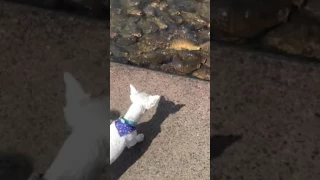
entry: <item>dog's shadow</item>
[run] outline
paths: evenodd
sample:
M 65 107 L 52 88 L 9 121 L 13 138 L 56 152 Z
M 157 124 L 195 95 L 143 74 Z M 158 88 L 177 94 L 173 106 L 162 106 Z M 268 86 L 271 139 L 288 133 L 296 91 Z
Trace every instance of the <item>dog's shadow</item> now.
M 174 114 L 180 110 L 184 105 L 182 104 L 176 104 L 172 102 L 161 97 L 159 104 L 155 113 L 151 120 L 141 123 L 137 125 L 137 129 L 138 133 L 143 133 L 145 137 L 144 141 L 130 148 L 131 149 L 126 148 L 119 158 L 111 165 L 109 171 L 110 179 L 115 180 L 119 179 L 143 154 L 147 151 L 153 140 L 161 131 L 161 125 L 164 121 L 170 114 Z
M 118 119 L 119 118 L 121 114 L 120 111 L 113 109 L 114 110 L 110 110 L 110 120 L 113 120 L 111 121 Z
M 210 160 L 213 160 L 218 157 L 222 155 L 225 150 L 226 149 L 234 143 L 242 139 L 242 136 L 240 135 L 215 135 L 210 138 Z

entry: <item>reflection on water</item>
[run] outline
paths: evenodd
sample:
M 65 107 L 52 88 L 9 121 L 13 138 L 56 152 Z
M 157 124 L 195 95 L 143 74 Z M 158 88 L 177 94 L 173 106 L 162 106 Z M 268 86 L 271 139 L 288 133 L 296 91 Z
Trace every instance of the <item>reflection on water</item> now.
M 110 0 L 110 32 L 111 44 L 110 50 L 111 60 L 116 62 L 127 63 L 158 70 L 181 75 L 189 75 L 206 80 L 210 80 L 210 14 L 210 1 L 206 0 L 154 0 L 150 1 L 144 0 Z

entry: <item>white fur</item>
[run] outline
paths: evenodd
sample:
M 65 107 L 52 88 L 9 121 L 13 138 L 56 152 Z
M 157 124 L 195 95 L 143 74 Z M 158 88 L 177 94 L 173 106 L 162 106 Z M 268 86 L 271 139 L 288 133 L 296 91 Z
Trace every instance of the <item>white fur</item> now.
M 66 105 L 64 109 L 65 118 L 68 124 L 72 129 L 71 135 L 67 138 L 52 164 L 51 165 L 44 175 L 44 179 L 49 180 L 88 180 L 97 179 L 102 174 L 101 170 L 108 162 L 109 151 L 108 147 L 109 135 L 107 129 L 106 129 L 109 124 L 109 104 L 110 102 L 109 97 L 94 99 L 84 92 L 81 86 L 72 75 L 68 73 L 64 73 L 64 79 L 66 86 Z
M 130 98 L 132 103 L 129 109 L 125 115 L 124 118 L 130 121 L 134 121 L 134 122 L 138 123 L 145 111 L 150 109 L 153 107 L 157 106 L 158 103 L 160 99 L 160 95 L 155 95 L 153 96 L 148 94 L 144 92 L 138 92 L 133 85 L 130 84 Z M 141 142 L 145 139 L 143 134 L 137 134 L 137 131 L 133 131 L 133 132 L 127 135 L 120 137 L 120 136 L 114 122 L 110 125 L 110 164 L 112 164 L 121 154 L 125 148 L 126 147 L 130 148 L 131 147 L 135 145 L 136 143 Z

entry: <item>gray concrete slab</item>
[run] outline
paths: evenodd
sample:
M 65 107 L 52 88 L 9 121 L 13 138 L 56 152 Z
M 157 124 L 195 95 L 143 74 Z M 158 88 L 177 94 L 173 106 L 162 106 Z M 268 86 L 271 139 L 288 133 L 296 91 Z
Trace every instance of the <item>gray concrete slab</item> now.
M 43 9 L 9 3 L 0 1 L 0 95 L 0 150 L 5 152 L 16 151 L 22 152 L 33 157 L 35 161 L 35 171 L 44 172 L 55 157 L 65 138 L 65 121 L 63 117 L 64 91 L 63 72 L 67 71 L 72 73 L 83 85 L 87 91 L 95 95 L 103 94 L 109 94 L 108 72 L 106 72 L 108 62 L 106 58 L 108 43 L 108 36 L 106 23 L 58 12 L 54 12 Z
M 130 106 L 129 91 L 130 93 L 129 84 L 134 85 L 139 90 L 147 92 L 151 94 L 158 94 L 164 97 L 160 102 L 157 110 L 152 110 L 143 117 L 142 122 L 138 126 L 138 131 L 145 134 L 145 139 L 143 143 L 139 144 L 131 149 L 126 150 L 116 162 L 112 166 L 110 171 L 111 175 L 111 179 L 132 180 L 136 179 L 143 180 L 157 179 L 158 180 L 172 179 L 183 180 L 205 180 L 209 179 L 210 169 L 209 167 L 210 163 L 209 159 L 210 155 L 209 143 L 210 133 L 210 83 L 184 77 L 171 75 L 129 66 L 111 63 L 110 74 L 110 86 L 111 108 L 119 110 L 122 116 Z
M 320 179 L 319 169 L 320 165 L 319 151 L 320 147 L 320 109 L 320 64 L 290 57 L 286 57 L 265 53 L 253 52 L 238 48 L 224 47 L 212 45 L 213 68 L 212 75 L 213 83 L 212 96 L 214 100 L 212 106 L 211 123 L 214 135 L 211 140 L 212 165 L 211 178 L 221 180 L 270 180 L 281 179 L 286 180 L 301 179 L 315 180 Z

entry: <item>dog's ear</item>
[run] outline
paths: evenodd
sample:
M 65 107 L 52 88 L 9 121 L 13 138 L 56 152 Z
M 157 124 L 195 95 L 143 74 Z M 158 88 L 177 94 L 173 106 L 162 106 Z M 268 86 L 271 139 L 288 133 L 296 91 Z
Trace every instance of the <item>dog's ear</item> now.
M 81 100 L 87 97 L 89 96 L 85 93 L 85 92 L 80 84 L 70 73 L 66 72 L 64 74 L 65 87 L 66 86 L 65 92 L 66 100 L 67 104 L 72 103 L 77 103 Z
M 138 92 L 135 87 L 131 84 L 130 85 L 130 91 L 131 95 L 134 94 L 138 93 Z
M 158 104 L 159 100 L 160 100 L 160 96 L 158 95 L 153 95 L 155 96 L 150 96 L 148 97 L 148 101 L 145 107 L 146 109 L 150 109 Z

